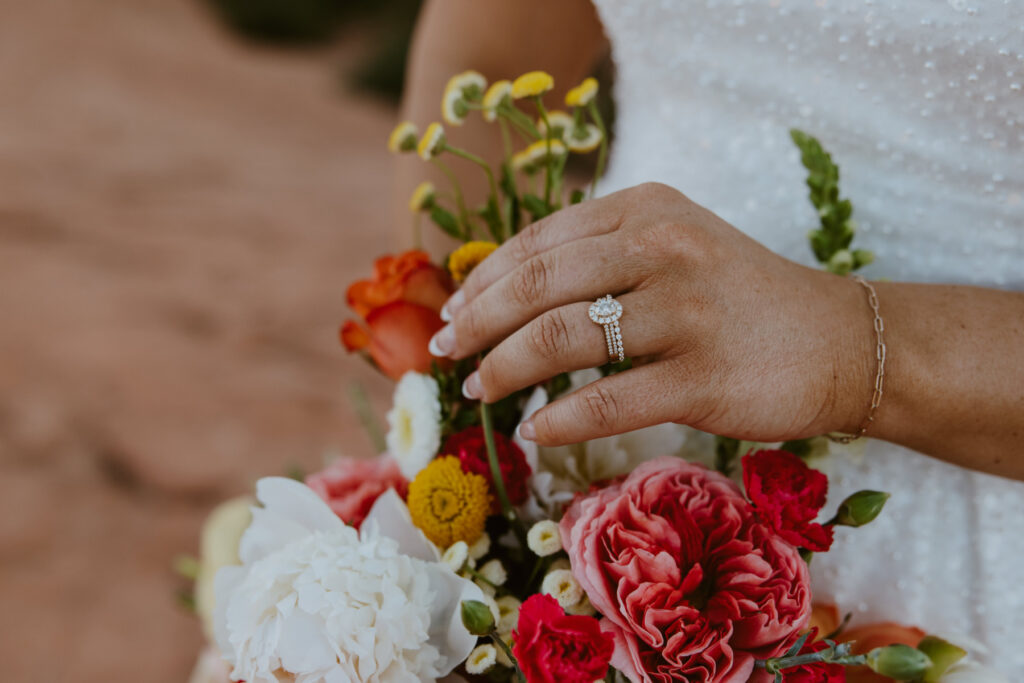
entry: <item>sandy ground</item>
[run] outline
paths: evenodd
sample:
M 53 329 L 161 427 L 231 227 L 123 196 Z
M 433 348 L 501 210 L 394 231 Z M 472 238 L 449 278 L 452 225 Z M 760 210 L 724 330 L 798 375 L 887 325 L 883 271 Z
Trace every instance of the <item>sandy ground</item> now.
M 379 407 L 391 389 L 338 346 L 335 331 L 345 312 L 343 288 L 389 245 L 385 206 L 392 166 L 383 145 L 393 114 L 379 105 L 340 95 L 333 55 L 296 54 L 250 49 L 226 36 L 195 0 L 39 0 L 28 4 L 0 0 L 0 364 L 0 657 L 7 682 L 184 682 L 202 638 L 197 624 L 174 600 L 182 584 L 171 570 L 172 557 L 195 551 L 197 530 L 205 514 L 218 500 L 247 489 L 258 475 L 282 473 L 291 465 L 314 469 L 329 449 L 364 455 L 371 449 L 350 408 L 344 387 L 355 378 L 366 384 Z

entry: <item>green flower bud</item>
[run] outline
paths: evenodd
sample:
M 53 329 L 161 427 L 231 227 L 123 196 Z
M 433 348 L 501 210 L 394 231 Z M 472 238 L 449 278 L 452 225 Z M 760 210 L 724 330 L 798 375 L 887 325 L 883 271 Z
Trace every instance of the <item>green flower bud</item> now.
M 879 515 L 890 495 L 889 493 L 869 490 L 862 490 L 848 496 L 840 505 L 833 522 L 838 525 L 853 527 L 859 527 L 871 522 Z
M 922 677 L 932 664 L 928 656 L 919 650 L 903 644 L 896 644 L 877 648 L 866 654 L 866 663 L 875 673 L 900 681 L 913 680 Z
M 464 625 L 471 634 L 478 636 L 486 636 L 492 633 L 495 628 L 495 623 L 493 614 L 490 607 L 486 604 L 482 602 L 474 600 L 461 601 L 461 617 Z
M 953 665 L 967 655 L 966 650 L 935 636 L 926 636 L 918 645 L 918 649 L 927 655 L 932 662 L 932 664 L 925 673 L 923 679 L 924 683 L 935 683 Z
M 853 256 L 856 268 L 868 265 L 873 262 L 875 257 L 873 252 L 869 250 L 859 249 L 853 251 Z
M 834 254 L 829 260 L 827 266 L 829 271 L 836 274 L 844 275 L 850 272 L 854 264 L 854 259 L 852 254 L 849 250 L 841 249 Z

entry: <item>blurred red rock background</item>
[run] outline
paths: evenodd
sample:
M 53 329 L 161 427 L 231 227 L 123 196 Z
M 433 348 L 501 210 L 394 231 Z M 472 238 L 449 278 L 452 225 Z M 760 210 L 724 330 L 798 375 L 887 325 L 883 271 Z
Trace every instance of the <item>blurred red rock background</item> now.
M 238 39 L 200 0 L 39 0 L 28 4 L 0 0 L 0 396 L 0 658 L 8 682 L 185 682 L 201 642 L 199 626 L 174 598 L 187 584 L 171 570 L 175 556 L 195 553 L 200 523 L 218 500 L 246 491 L 257 476 L 318 467 L 326 450 L 361 456 L 372 450 L 349 403 L 347 386 L 354 380 L 364 384 L 380 414 L 387 401 L 390 386 L 337 345 L 336 328 L 345 315 L 344 290 L 349 281 L 370 271 L 370 258 L 389 249 L 390 161 L 384 145 L 395 111 L 382 100 L 352 93 L 341 74 L 373 47 L 364 32 L 348 31 L 318 47 L 273 48 Z

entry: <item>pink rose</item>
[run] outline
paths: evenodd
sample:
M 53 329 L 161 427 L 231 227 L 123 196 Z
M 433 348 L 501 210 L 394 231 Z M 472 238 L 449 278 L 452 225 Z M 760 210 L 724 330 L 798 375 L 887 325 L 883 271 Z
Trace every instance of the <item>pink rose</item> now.
M 635 683 L 682 681 L 706 683 L 734 683 L 765 679 L 764 671 L 754 671 L 754 661 L 780 655 L 792 645 L 809 622 L 811 606 L 808 570 L 796 548 L 759 521 L 735 484 L 726 477 L 677 458 L 665 457 L 643 463 L 623 480 L 573 502 L 560 524 L 563 542 L 571 560 L 573 573 L 604 618 L 601 628 L 614 634 L 616 645 L 611 664 Z
M 402 475 L 393 459 L 387 455 L 372 459 L 340 458 L 320 472 L 306 477 L 305 483 L 324 500 L 343 521 L 358 528 L 379 496 L 393 487 L 403 498 L 407 495 L 408 482 Z

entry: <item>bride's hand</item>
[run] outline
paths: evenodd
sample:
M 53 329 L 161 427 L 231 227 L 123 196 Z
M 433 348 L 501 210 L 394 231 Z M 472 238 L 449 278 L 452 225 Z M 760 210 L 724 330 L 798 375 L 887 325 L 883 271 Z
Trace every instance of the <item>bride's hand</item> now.
M 634 360 L 634 369 L 601 379 L 542 408 L 521 430 L 522 436 L 549 445 L 576 442 L 669 421 L 681 422 L 713 433 L 762 441 L 802 438 L 835 430 L 855 431 L 870 405 L 875 358 L 872 319 L 863 290 L 854 282 L 796 264 L 776 255 L 669 186 L 645 184 L 552 214 L 515 236 L 478 266 L 446 306 L 445 316 L 452 320 L 431 342 L 432 353 L 459 359 L 494 347 L 464 385 L 466 396 L 491 402 L 562 372 L 602 365 L 609 360 L 603 329 L 588 318 L 590 303 L 609 293 L 622 304 L 621 333 L 626 355 Z

